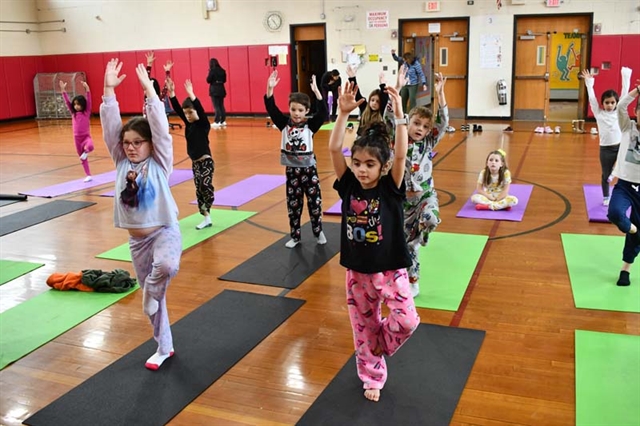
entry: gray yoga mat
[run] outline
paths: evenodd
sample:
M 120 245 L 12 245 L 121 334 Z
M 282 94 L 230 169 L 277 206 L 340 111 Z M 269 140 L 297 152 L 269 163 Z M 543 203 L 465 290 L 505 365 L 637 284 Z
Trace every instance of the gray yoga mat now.
M 42 205 L 11 214 L 0 219 L 0 237 L 38 224 L 49 220 L 96 204 L 95 202 L 84 202 L 64 200 L 55 200 Z
M 25 420 L 24 424 L 36 426 L 89 426 L 112 426 L 117 425 L 156 426 L 166 424 L 304 304 L 303 300 L 226 290 L 171 326 L 176 354 L 165 362 L 158 371 L 147 370 L 144 366 L 145 361 L 157 349 L 157 344 L 151 339 Z
M 485 331 L 447 327 L 421 323 L 416 331 L 394 356 L 387 358 L 388 380 L 381 392 L 380 402 L 373 402 L 364 398 L 362 384 L 357 375 L 355 357 L 351 358 L 298 422 L 299 426 L 338 425 L 361 426 L 382 425 L 449 425 L 478 353 L 485 335 Z
M 294 289 L 298 286 L 317 270 L 337 254 L 340 249 L 340 224 L 323 222 L 323 230 L 327 239 L 327 245 L 318 245 L 312 232 L 310 223 L 305 224 L 302 228 L 302 238 L 300 244 L 291 249 L 285 247 L 285 243 L 290 240 L 291 236 L 287 235 L 225 274 L 218 278 L 222 280 Z

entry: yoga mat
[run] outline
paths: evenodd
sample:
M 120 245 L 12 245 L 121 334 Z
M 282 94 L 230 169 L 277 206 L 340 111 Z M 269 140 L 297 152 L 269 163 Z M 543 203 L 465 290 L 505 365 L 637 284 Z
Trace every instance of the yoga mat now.
M 7 206 L 5 205 L 10 205 L 18 202 L 20 200 L 0 200 L 0 207 Z
M 339 200 L 328 209 L 323 212 L 324 214 L 329 215 L 341 215 L 341 208 L 342 200 Z
M 475 205 L 469 197 L 466 202 L 456 216 L 456 217 L 480 219 L 518 221 L 522 221 L 525 211 L 533 189 L 533 185 L 511 184 L 509 194 L 518 197 L 518 205 L 514 206 L 510 211 L 502 210 L 498 211 L 484 210 L 476 210 Z
M 49 220 L 96 204 L 93 202 L 83 202 L 64 200 L 56 200 L 3 217 L 0 221 L 0 237 L 41 223 Z
M 602 189 L 600 185 L 592 185 L 584 184 L 583 189 L 586 205 L 587 214 L 589 222 L 601 222 L 608 223 L 609 221 L 607 217 L 608 210 L 608 206 L 605 206 L 601 203 L 603 202 Z M 630 207 L 627 212 L 627 216 L 630 216 Z M 610 195 L 612 192 L 614 187 L 610 187 Z
M 116 170 L 93 176 L 91 182 L 84 182 L 84 178 L 79 179 L 29 191 L 20 192 L 20 194 L 34 196 L 50 198 L 70 193 L 87 189 L 105 184 L 114 182 L 116 175 Z
M 640 336 L 575 330 L 576 426 L 599 426 L 604 425 L 627 426 L 636 426 L 640 424 Z
M 579 308 L 631 312 L 640 313 L 640 263 L 636 262 L 631 266 L 630 274 L 632 284 L 627 287 L 620 287 L 616 285 L 622 263 L 621 257 L 625 236 L 612 236 L 569 234 L 561 234 L 562 242 L 573 294 L 575 306 Z
M 173 186 L 184 182 L 193 179 L 193 171 L 190 169 L 174 169 L 169 178 L 169 186 Z M 109 197 L 113 197 L 116 191 L 112 190 L 100 194 L 100 196 Z
M 136 288 L 126 293 L 107 293 L 49 290 L 22 303 L 0 314 L 0 369 L 19 359 L 106 308 L 136 290 Z
M 439 232 L 435 232 L 429 235 L 429 245 L 420 248 L 419 259 L 421 267 L 420 280 L 420 293 L 414 300 L 417 307 L 454 311 L 457 311 L 489 237 L 482 235 L 471 235 Z
M 294 313 L 303 304 L 302 300 L 225 290 L 221 293 L 179 321 L 172 325 L 175 355 L 164 363 L 157 372 L 148 370 L 144 367 L 145 360 L 156 351 L 157 344 L 151 339 L 39 411 L 24 421 L 26 425 L 105 426 L 121 425 L 154 426 L 166 424 Z
M 222 280 L 263 285 L 292 289 L 298 286 L 340 251 L 340 224 L 336 223 L 323 222 L 323 230 L 328 242 L 324 245 L 318 245 L 316 239 L 313 235 L 310 223 L 305 224 L 302 228 L 302 238 L 300 243 L 292 249 L 286 248 L 285 243 L 291 239 L 288 234 L 243 263 L 236 267 L 219 278 Z
M 195 229 L 195 226 L 202 222 L 203 218 L 198 212 L 179 221 L 180 228 L 182 236 L 182 247 L 183 251 L 235 225 L 256 214 L 256 212 L 251 212 L 213 209 L 210 213 L 213 225 L 214 226 L 200 230 Z M 115 248 L 97 255 L 96 258 L 100 258 L 132 262 L 128 242 Z
M 335 122 L 324 123 L 320 128 L 320 130 L 333 130 L 335 126 Z M 354 131 L 357 130 L 358 122 L 356 121 L 349 121 L 348 120 L 347 125 L 350 123 L 353 123 L 354 129 Z
M 0 286 L 12 280 L 30 272 L 45 265 L 41 263 L 35 263 L 19 261 L 6 260 L 0 259 Z
M 449 425 L 485 335 L 485 331 L 447 327 L 421 323 L 412 336 L 394 356 L 386 358 L 388 370 L 388 379 L 377 403 L 367 400 L 363 395 L 362 383 L 357 376 L 355 358 L 351 358 L 298 422 L 298 426 L 335 425 L 363 426 L 380 425 Z
M 223 206 L 238 207 L 260 196 L 265 194 L 286 183 L 286 177 L 283 175 L 255 175 L 215 192 L 215 197 L 214 206 Z M 196 199 L 189 204 L 197 204 Z

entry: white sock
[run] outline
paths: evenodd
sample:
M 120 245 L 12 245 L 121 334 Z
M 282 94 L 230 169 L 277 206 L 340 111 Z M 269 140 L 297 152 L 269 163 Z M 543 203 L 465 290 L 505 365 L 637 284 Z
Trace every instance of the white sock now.
M 154 370 L 158 370 L 164 361 L 174 355 L 174 349 L 172 348 L 168 354 L 160 354 L 157 352 L 155 353 L 146 361 L 145 366 L 147 369 Z
M 199 230 L 212 226 L 211 218 L 208 214 L 201 223 L 196 226 L 196 229 Z
M 84 180 L 84 182 L 88 182 L 92 181 L 92 177 L 90 176 L 86 176 Z
M 317 244 L 322 245 L 326 244 L 327 242 L 326 236 L 325 235 L 323 231 L 321 231 L 317 238 Z
M 84 152 L 80 155 L 80 159 L 84 161 L 85 160 L 86 160 L 88 156 L 88 152 Z
M 298 245 L 300 241 L 299 240 L 291 239 L 285 245 L 285 247 L 289 248 L 293 248 Z
M 147 292 L 143 290 L 143 311 L 146 315 L 150 316 L 155 314 L 158 310 L 159 306 L 159 302 L 149 295 L 148 294 Z
M 411 283 L 410 285 L 410 289 L 411 293 L 414 298 L 418 296 L 419 294 L 419 284 L 417 283 Z

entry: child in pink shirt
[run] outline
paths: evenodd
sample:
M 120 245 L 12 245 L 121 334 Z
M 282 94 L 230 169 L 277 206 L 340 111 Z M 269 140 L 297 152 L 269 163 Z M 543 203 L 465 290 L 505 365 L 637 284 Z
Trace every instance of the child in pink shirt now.
M 67 107 L 71 113 L 72 117 L 72 125 L 76 150 L 80 159 L 86 175 L 85 182 L 91 181 L 92 179 L 87 158 L 89 153 L 94 150 L 94 145 L 90 133 L 91 103 L 91 98 L 89 86 L 86 82 L 81 82 L 86 91 L 86 96 L 79 95 L 70 100 L 66 90 L 67 83 L 63 81 L 58 82 Z

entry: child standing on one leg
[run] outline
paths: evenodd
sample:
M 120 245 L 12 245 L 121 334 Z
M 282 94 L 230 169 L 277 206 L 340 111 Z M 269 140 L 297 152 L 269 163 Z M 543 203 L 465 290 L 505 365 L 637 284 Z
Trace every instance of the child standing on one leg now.
M 516 196 L 509 195 L 509 191 L 511 182 L 511 176 L 506 163 L 506 154 L 501 148 L 488 154 L 485 167 L 480 173 L 478 179 L 476 193 L 472 195 L 471 199 L 477 210 L 509 210 L 519 202 Z
M 309 96 L 303 93 L 297 92 L 289 94 L 289 118 L 277 108 L 273 94 L 274 90 L 279 81 L 278 74 L 275 70 L 270 76 L 267 83 L 267 89 L 264 100 L 267 111 L 275 126 L 282 132 L 281 141 L 281 164 L 286 166 L 286 193 L 291 239 L 284 245 L 288 248 L 292 248 L 299 244 L 301 237 L 301 218 L 305 194 L 307 198 L 307 204 L 313 233 L 317 240 L 317 244 L 326 244 L 327 241 L 322 229 L 322 203 L 321 190 L 316 165 L 316 159 L 313 148 L 313 135 L 321 128 L 327 113 L 327 107 L 316 84 L 316 77 L 312 75 L 312 83 L 311 87 L 317 99 L 316 104 L 317 110 L 315 115 L 307 119 L 311 104 Z
M 86 176 L 84 181 L 89 183 L 92 179 L 89 167 L 88 159 L 88 154 L 94 150 L 94 145 L 90 133 L 91 106 L 92 107 L 90 88 L 86 82 L 81 82 L 86 92 L 85 96 L 79 95 L 75 96 L 71 102 L 66 91 L 67 83 L 61 80 L 59 84 L 65 103 L 71 114 L 75 146 Z
M 186 80 L 184 85 L 188 96 L 181 105 L 175 95 L 175 83 L 168 77 L 166 83 L 172 107 L 175 112 L 185 123 L 185 136 L 187 144 L 187 152 L 192 161 L 192 168 L 199 211 L 204 218 L 202 222 L 196 226 L 197 231 L 212 226 L 210 210 L 215 198 L 212 182 L 215 164 L 211 154 L 209 143 L 209 134 L 211 127 L 203 107 L 199 99 L 195 96 L 191 80 Z
M 143 296 L 143 310 L 150 320 L 153 327 L 153 335 L 158 344 L 157 351 L 145 362 L 145 367 L 156 371 L 165 360 L 175 354 L 166 303 L 166 294 L 169 283 L 178 271 L 182 248 L 181 235 L 178 223 L 178 210 L 169 187 L 168 179 L 173 167 L 173 147 L 163 103 L 159 99 L 142 63 L 136 67 L 136 74 L 147 96 L 146 117 L 134 117 L 123 126 L 118 103 L 115 96 L 115 89 L 127 75 L 119 75 L 123 64 L 117 59 L 112 59 L 107 63 L 104 80 L 104 94 L 100 112 L 104 140 L 116 167 L 114 210 L 114 222 L 116 227 L 128 230 L 132 261 Z
M 352 82 L 348 82 L 343 90 L 339 89 L 338 114 L 335 127 L 331 134 L 329 144 L 330 155 L 337 178 L 334 185 L 342 200 L 342 209 L 340 264 L 347 268 L 346 279 L 347 302 L 355 346 L 357 372 L 365 390 L 364 395 L 369 400 L 378 401 L 387 378 L 387 370 L 384 356 L 392 356 L 406 341 L 418 326 L 420 321 L 411 294 L 406 268 L 411 264 L 403 229 L 403 202 L 405 198 L 404 165 L 407 148 L 407 136 L 406 121 L 398 122 L 396 132 L 396 151 L 390 171 L 386 174 L 390 157 L 390 136 L 384 122 L 375 122 L 365 129 L 363 135 L 356 139 L 352 148 L 351 169 L 347 165 L 342 152 L 346 123 L 350 112 L 362 102 L 354 100 L 357 89 Z M 395 107 L 396 120 L 403 117 L 401 98 L 394 88 L 386 88 Z M 381 308 L 383 303 L 389 308 L 389 316 L 381 318 Z
M 617 226 L 619 230 L 625 234 L 625 242 L 622 255 L 623 264 L 617 282 L 618 286 L 630 286 L 630 268 L 640 251 L 640 122 L 635 122 L 629 118 L 628 107 L 640 93 L 640 78 L 636 83 L 636 87 L 621 98 L 617 108 L 622 137 L 616 165 L 613 173 L 618 179 L 613 189 L 608 211 L 608 219 Z M 630 82 L 631 72 L 630 68 L 622 67 L 622 79 Z M 636 117 L 640 117 L 640 101 L 635 106 Z M 630 208 L 630 216 L 626 217 L 626 211 Z
M 435 73 L 435 88 L 438 98 L 438 109 L 439 122 L 433 123 L 434 119 L 432 111 L 424 106 L 414 107 L 406 118 L 408 126 L 408 147 L 406 155 L 407 159 L 405 166 L 405 182 L 407 190 L 407 199 L 404 204 L 405 218 L 405 235 L 408 245 L 412 263 L 408 271 L 413 298 L 419 294 L 420 265 L 419 260 L 419 249 L 428 243 L 429 234 L 435 230 L 440 223 L 439 205 L 433 178 L 433 167 L 432 160 L 433 150 L 445 133 L 449 120 L 444 89 L 446 80 L 441 73 Z M 399 77 L 399 86 L 403 86 L 405 77 L 400 72 Z M 395 154 L 399 153 L 396 147 Z

